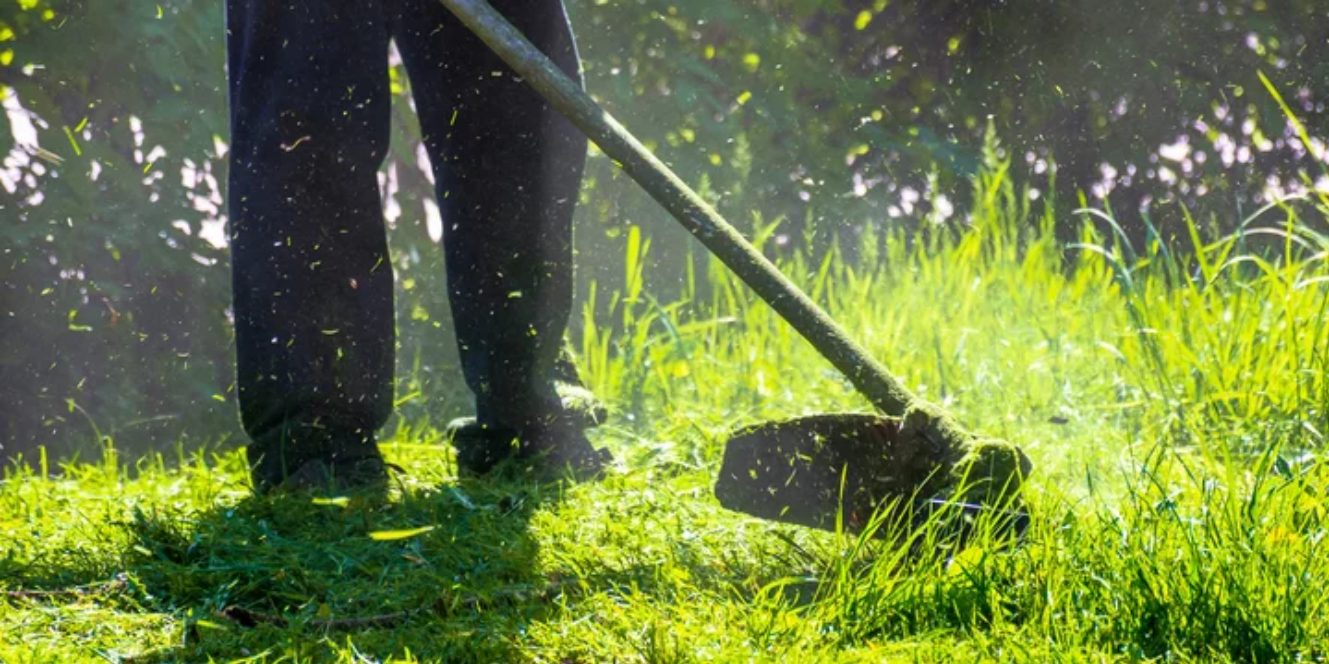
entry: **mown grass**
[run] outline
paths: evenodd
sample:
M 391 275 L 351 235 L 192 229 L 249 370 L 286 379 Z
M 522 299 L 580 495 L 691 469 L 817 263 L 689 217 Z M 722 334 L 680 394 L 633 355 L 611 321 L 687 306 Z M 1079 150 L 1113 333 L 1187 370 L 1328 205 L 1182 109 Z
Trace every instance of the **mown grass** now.
M 66 465 L 47 476 L 15 464 L 0 485 L 0 661 L 477 661 L 593 662 L 1108 661 L 1320 661 L 1329 649 L 1329 557 L 1322 555 L 1329 470 L 1320 462 L 1326 416 L 1327 201 L 1291 201 L 1263 210 L 1232 235 L 1216 236 L 1193 223 L 1183 238 L 1131 247 L 1104 216 L 1056 219 L 1011 187 L 995 159 L 979 179 L 971 229 L 864 238 L 862 269 L 837 260 L 788 259 L 785 268 L 916 391 L 951 408 L 974 429 L 1020 443 L 1037 466 L 1026 494 L 1034 519 L 1022 547 L 1002 548 L 980 536 L 963 549 L 920 559 L 877 541 L 757 521 L 721 510 L 709 493 L 726 431 L 767 418 L 869 408 L 811 349 L 713 262 L 678 303 L 655 302 L 642 271 L 648 242 L 635 232 L 629 238 L 624 291 L 591 295 L 581 339 L 583 367 L 593 388 L 615 405 L 615 418 L 595 434 L 619 459 L 604 482 L 564 487 L 457 480 L 438 431 L 402 427 L 383 449 L 408 471 L 389 506 L 250 498 L 238 454 L 198 452 L 177 459 Z M 1069 249 L 1054 238 L 1053 224 L 1085 221 L 1084 241 Z M 613 320 L 594 320 L 595 306 L 609 306 Z

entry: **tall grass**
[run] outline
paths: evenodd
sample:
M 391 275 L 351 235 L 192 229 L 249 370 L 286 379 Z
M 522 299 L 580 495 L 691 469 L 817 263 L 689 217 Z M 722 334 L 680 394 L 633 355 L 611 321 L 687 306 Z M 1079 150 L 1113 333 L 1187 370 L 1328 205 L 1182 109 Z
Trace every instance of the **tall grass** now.
M 783 263 L 786 271 L 916 391 L 955 410 L 974 428 L 1021 443 L 1036 462 L 1032 501 L 1040 516 L 1026 546 L 1014 555 L 981 545 L 922 565 L 905 564 L 905 548 L 889 549 L 861 540 L 826 556 L 816 603 L 804 614 L 845 646 L 957 632 L 990 650 L 1028 654 L 1110 652 L 1126 659 L 1216 657 L 1238 661 L 1286 661 L 1321 656 L 1328 572 L 1320 554 L 1327 474 L 1318 461 L 1329 403 L 1325 353 L 1329 206 L 1316 199 L 1283 200 L 1260 209 L 1231 234 L 1212 238 L 1188 213 L 1185 237 L 1151 239 L 1138 248 L 1105 212 L 1081 209 L 1082 239 L 1066 247 L 1056 241 L 1052 206 L 1035 205 L 1007 179 L 1007 164 L 990 149 L 966 227 L 931 227 L 918 237 L 887 230 L 856 253 L 877 258 L 853 265 L 832 251 L 814 263 L 798 252 Z M 616 396 L 632 421 L 654 421 L 653 435 L 691 441 L 686 456 L 713 468 L 725 431 L 753 421 L 814 412 L 870 409 L 810 348 L 712 259 L 710 296 L 662 306 L 633 291 L 615 300 L 617 333 L 631 353 L 608 354 L 611 333 L 587 315 L 582 327 L 596 389 Z M 628 270 L 637 270 L 648 243 L 633 235 L 627 257 Z

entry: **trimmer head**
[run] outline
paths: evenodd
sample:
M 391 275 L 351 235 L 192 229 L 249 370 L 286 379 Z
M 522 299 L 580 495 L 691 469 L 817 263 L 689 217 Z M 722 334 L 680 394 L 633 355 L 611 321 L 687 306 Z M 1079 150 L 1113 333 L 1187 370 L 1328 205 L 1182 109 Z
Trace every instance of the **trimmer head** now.
M 831 530 L 841 523 L 850 533 L 866 526 L 877 510 L 892 503 L 912 510 L 916 518 L 923 518 L 944 503 L 951 503 L 953 511 L 970 517 L 985 509 L 999 509 L 1012 516 L 1020 530 L 1025 520 L 1017 495 L 1023 479 L 1031 470 L 1031 463 L 1018 448 L 1005 442 L 979 439 L 959 429 L 937 410 L 921 407 L 898 419 L 869 414 L 822 414 L 756 425 L 739 430 L 728 442 L 714 493 L 725 508 L 765 519 Z

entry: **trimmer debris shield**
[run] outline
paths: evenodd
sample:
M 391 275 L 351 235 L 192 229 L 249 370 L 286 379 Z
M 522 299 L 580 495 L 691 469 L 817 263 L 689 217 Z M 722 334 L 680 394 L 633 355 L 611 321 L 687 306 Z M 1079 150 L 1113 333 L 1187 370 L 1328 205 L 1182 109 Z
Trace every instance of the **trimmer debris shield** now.
M 903 419 L 866 414 L 824 414 L 754 425 L 738 431 L 728 442 L 714 493 L 724 508 L 766 519 L 831 530 L 841 523 L 850 533 L 866 526 L 877 510 L 892 503 L 915 510 L 915 516 L 922 517 L 950 498 L 968 516 L 992 506 L 1013 514 L 1019 511 L 1017 494 L 1023 477 L 1032 469 L 1029 460 L 1015 447 L 1004 442 L 976 439 L 925 412 L 913 411 Z

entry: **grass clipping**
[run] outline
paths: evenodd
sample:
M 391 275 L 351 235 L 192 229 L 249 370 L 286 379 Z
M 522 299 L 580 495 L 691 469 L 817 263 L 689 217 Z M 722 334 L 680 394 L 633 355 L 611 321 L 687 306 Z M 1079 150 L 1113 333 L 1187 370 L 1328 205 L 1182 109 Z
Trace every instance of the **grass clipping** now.
M 870 523 L 874 515 L 887 505 L 912 507 L 947 502 L 1002 509 L 1021 509 L 1020 492 L 1033 467 L 1030 460 L 1015 444 L 977 436 L 960 426 L 946 411 L 932 404 L 916 400 L 901 419 L 856 413 L 816 415 L 760 424 L 740 430 L 728 441 L 715 495 L 726 508 L 763 518 L 821 528 L 858 530 Z

